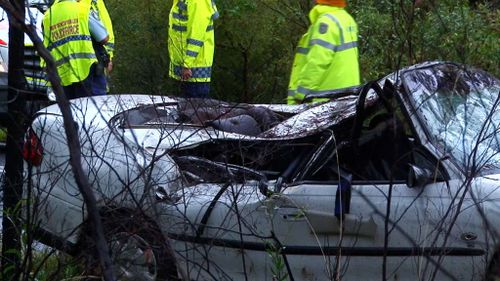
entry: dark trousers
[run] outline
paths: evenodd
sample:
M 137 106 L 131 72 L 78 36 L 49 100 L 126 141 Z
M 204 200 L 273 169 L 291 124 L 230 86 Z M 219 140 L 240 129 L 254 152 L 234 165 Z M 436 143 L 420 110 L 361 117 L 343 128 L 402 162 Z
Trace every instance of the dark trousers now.
M 68 99 L 73 99 L 83 97 L 96 96 L 101 95 L 105 95 L 107 91 L 106 78 L 103 71 L 98 70 L 97 64 L 92 64 L 88 77 L 82 81 L 63 87 L 65 94 Z
M 182 96 L 188 98 L 207 98 L 209 97 L 210 87 L 210 82 L 194 82 L 178 81 L 181 93 Z

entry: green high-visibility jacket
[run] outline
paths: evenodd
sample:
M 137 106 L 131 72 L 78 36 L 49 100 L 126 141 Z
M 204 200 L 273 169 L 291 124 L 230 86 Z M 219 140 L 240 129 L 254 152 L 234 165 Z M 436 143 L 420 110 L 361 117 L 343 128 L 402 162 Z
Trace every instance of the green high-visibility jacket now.
M 214 30 L 214 21 L 219 15 L 214 0 L 174 0 L 173 4 L 169 17 L 168 40 L 168 48 L 170 60 L 169 72 L 169 76 L 180 81 L 181 77 L 182 68 L 190 68 L 192 72 L 192 78 L 187 81 L 192 82 L 210 82 L 211 76 L 215 45 Z
M 360 81 L 357 41 L 358 37 L 358 30 L 357 25 L 353 18 L 343 8 L 324 5 L 315 5 L 309 15 L 311 24 L 306 34 L 305 33 L 299 42 L 292 69 L 288 91 L 287 104 L 293 104 L 300 103 L 306 95 L 310 94 L 327 92 L 338 89 L 359 85 Z M 317 99 L 313 102 L 324 101 L 324 99 Z
M 61 0 L 55 2 L 51 7 L 44 15 L 43 22 L 43 43 L 56 61 L 57 71 L 61 79 L 61 85 L 67 86 L 73 83 L 82 81 L 88 77 L 91 66 L 97 59 L 92 44 L 92 40 L 89 28 L 89 20 L 90 6 L 83 2 L 78 2 L 70 0 Z

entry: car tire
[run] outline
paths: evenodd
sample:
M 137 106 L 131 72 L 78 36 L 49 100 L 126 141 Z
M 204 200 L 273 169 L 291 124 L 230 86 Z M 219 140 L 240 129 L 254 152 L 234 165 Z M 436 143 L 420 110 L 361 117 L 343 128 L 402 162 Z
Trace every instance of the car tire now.
M 499 279 L 500 277 L 500 245 L 496 247 L 495 252 L 492 257 L 487 268 L 486 269 L 486 274 L 484 280 L 485 281 L 494 281 Z
M 174 256 L 172 250 L 163 235 L 154 222 L 142 216 L 138 216 L 129 214 L 119 214 L 115 211 L 102 214 L 102 218 L 105 237 L 108 243 L 110 256 L 113 264 L 113 270 L 116 278 L 120 281 L 138 280 L 151 281 L 174 281 L 179 280 Z M 89 234 L 89 227 L 86 227 L 85 242 L 81 244 L 84 262 L 86 269 L 87 275 L 100 275 L 99 269 L 96 248 Z

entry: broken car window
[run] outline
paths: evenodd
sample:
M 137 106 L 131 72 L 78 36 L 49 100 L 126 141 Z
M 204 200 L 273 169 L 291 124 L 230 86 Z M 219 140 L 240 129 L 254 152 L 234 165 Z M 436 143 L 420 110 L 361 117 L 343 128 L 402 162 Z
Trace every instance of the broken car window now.
M 416 108 L 428 131 L 428 136 L 434 144 L 442 150 L 444 154 L 450 154 L 466 170 L 482 168 L 500 168 L 500 137 L 498 133 L 500 128 L 499 98 L 500 84 L 499 80 L 482 71 L 447 64 L 417 70 L 409 72 L 404 76 L 405 82 L 412 93 Z

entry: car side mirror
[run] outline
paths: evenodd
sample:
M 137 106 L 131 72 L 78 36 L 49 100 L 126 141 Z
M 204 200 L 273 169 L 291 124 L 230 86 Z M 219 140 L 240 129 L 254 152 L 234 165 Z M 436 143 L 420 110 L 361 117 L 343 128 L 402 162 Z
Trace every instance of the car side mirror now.
M 411 164 L 409 164 L 410 168 L 409 169 L 408 175 L 407 184 L 409 187 L 422 187 L 429 183 L 433 181 L 434 177 L 432 171 L 428 169 L 419 167 Z

